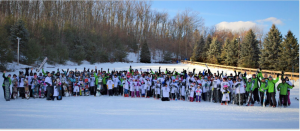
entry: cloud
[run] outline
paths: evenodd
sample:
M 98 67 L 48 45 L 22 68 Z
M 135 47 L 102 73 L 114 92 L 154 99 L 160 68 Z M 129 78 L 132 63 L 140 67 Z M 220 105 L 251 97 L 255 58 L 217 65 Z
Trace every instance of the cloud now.
M 262 20 L 258 20 L 256 21 L 262 23 L 265 22 L 272 22 L 273 24 L 282 25 L 283 23 L 281 20 L 274 17 L 270 17 Z
M 249 30 L 251 28 L 258 26 L 255 22 L 249 21 L 245 21 L 229 22 L 224 22 L 226 21 L 219 23 L 216 25 L 218 31 L 219 30 L 228 29 L 234 31 L 240 31 L 240 29 Z

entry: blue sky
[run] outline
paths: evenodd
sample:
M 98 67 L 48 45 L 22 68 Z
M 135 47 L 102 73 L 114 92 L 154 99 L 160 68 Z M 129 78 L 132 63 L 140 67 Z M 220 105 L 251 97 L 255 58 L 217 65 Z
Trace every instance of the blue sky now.
M 186 9 L 190 9 L 199 12 L 201 17 L 205 19 L 205 26 L 210 26 L 217 25 L 220 27 L 235 30 L 240 27 L 245 27 L 256 26 L 260 27 L 264 29 L 264 33 L 268 32 L 273 22 L 275 24 L 284 37 L 286 35 L 288 30 L 292 31 L 299 41 L 299 1 L 152 1 L 152 5 L 151 8 L 159 11 L 160 12 L 164 10 L 169 13 L 169 18 L 173 18 L 177 13 L 179 11 L 183 11 Z

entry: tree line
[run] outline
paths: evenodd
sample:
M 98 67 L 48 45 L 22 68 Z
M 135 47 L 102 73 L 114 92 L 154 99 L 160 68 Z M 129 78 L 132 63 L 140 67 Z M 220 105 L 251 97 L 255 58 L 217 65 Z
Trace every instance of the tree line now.
M 267 40 L 263 40 L 263 32 L 257 28 L 252 28 L 253 36 L 246 37 L 249 31 L 242 30 L 239 32 L 234 32 L 230 30 L 217 30 L 215 26 L 209 27 L 205 26 L 204 20 L 199 13 L 191 10 L 186 10 L 179 12 L 172 19 L 167 12 L 161 11 L 151 10 L 151 1 L 65 1 L 61 0 L 55 1 L 40 1 L 0 1 L 0 63 L 0 69 L 5 68 L 7 62 L 17 61 L 17 37 L 21 37 L 20 46 L 20 62 L 24 64 L 33 64 L 37 61 L 41 61 L 48 55 L 48 62 L 52 64 L 56 63 L 63 64 L 68 60 L 74 61 L 80 64 L 82 60 L 86 60 L 92 63 L 101 62 L 107 62 L 126 61 L 127 52 L 134 52 L 143 51 L 146 57 L 141 58 L 141 61 L 149 62 L 149 55 L 153 57 L 160 54 L 151 53 L 157 50 L 161 50 L 163 57 L 170 60 L 171 53 L 174 54 L 176 59 L 188 59 L 192 56 L 193 60 L 205 62 L 239 66 L 247 66 L 256 67 L 261 66 L 267 69 L 279 68 L 278 64 L 273 67 L 269 66 L 281 57 L 285 60 L 293 57 L 279 55 L 280 51 L 275 56 L 269 57 L 271 55 L 263 53 L 269 51 L 276 53 L 266 45 L 267 51 L 263 50 Z M 282 61 L 280 65 L 281 68 L 289 67 L 295 63 Z M 243 51 L 248 47 L 245 45 L 259 45 L 250 50 Z M 290 51 L 295 49 L 292 47 L 283 47 L 281 50 Z M 286 42 L 286 46 L 290 43 L 298 40 L 292 39 Z M 265 63 L 256 63 L 266 57 Z M 284 43 L 280 37 L 278 47 Z M 251 52 L 253 56 L 246 56 Z M 242 37 L 237 41 L 238 36 Z M 245 58 L 247 57 L 252 58 L 252 60 Z M 196 51 L 197 56 L 193 55 Z M 144 51 L 142 47 L 146 48 Z
M 271 28 L 264 38 L 261 44 L 262 46 L 260 48 L 256 35 L 252 29 L 246 31 L 245 35 L 242 39 L 236 36 L 231 38 L 226 38 L 223 43 L 219 39 L 218 41 L 218 36 L 209 36 L 205 38 L 201 35 L 197 42 L 194 46 L 192 57 L 191 56 L 192 61 L 206 62 L 216 64 L 221 64 L 231 66 L 236 66 L 250 68 L 259 68 L 272 70 L 287 71 L 291 72 L 294 71 L 299 72 L 299 48 L 298 41 L 290 30 L 283 38 L 281 33 L 275 25 L 273 24 Z

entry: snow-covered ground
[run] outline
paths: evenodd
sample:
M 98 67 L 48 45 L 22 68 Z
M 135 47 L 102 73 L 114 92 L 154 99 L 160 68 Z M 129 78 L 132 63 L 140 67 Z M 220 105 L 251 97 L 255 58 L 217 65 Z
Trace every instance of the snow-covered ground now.
M 21 99 L 5 101 L 3 95 L 3 90 L 0 90 L 0 128 L 21 128 L 32 129 L 41 128 L 46 129 L 50 128 L 69 129 L 143 129 L 232 129 L 299 129 L 299 101 L 295 100 L 295 97 L 299 98 L 299 80 L 295 82 L 295 87 L 291 91 L 291 105 L 287 108 L 272 108 L 268 107 L 264 108 L 256 104 L 252 107 L 240 107 L 233 105 L 224 106 L 218 103 L 202 102 L 198 103 L 194 102 L 178 101 L 163 102 L 152 98 L 126 98 L 119 96 L 110 97 L 106 96 L 96 97 L 92 96 L 64 97 L 62 101 L 47 101 L 44 99 L 28 99 L 30 100 Z M 105 69 L 128 70 L 130 65 L 134 68 L 145 70 L 152 68 L 156 72 L 161 65 L 161 70 L 165 72 L 165 67 L 172 71 L 175 67 L 178 72 L 188 68 L 191 72 L 193 68 L 196 68 L 196 72 L 203 71 L 206 67 L 182 64 L 152 64 L 130 63 L 104 63 L 92 65 L 85 61 L 82 65 L 78 66 L 71 62 L 67 62 L 67 65 L 55 65 L 55 68 L 44 68 L 48 71 L 55 71 L 57 68 L 62 69 L 73 69 L 83 70 L 83 67 L 94 69 L 96 65 L 100 69 Z M 27 67 L 26 65 L 22 65 L 13 67 L 16 69 Z M 6 74 L 18 74 L 19 69 L 14 72 L 7 72 Z M 44 67 L 53 67 L 53 65 L 46 64 Z M 223 70 L 228 74 L 234 72 Z M 219 69 L 210 69 L 214 72 Z M 2 77 L 0 83 L 4 83 Z M 278 101 L 278 92 L 276 97 Z

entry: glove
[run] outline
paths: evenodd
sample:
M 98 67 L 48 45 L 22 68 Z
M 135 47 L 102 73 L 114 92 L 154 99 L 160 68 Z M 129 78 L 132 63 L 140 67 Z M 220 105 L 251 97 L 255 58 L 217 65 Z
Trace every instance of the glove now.
M 280 74 L 277 74 L 277 76 L 278 78 Z
M 214 89 L 215 88 L 212 88 L 212 92 Z
M 284 74 L 284 71 L 282 71 L 282 74 Z
M 224 92 L 221 93 L 224 94 Z
M 231 91 L 226 92 L 229 94 L 230 92 Z

